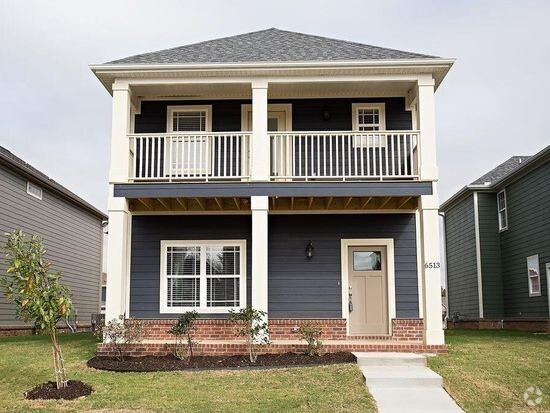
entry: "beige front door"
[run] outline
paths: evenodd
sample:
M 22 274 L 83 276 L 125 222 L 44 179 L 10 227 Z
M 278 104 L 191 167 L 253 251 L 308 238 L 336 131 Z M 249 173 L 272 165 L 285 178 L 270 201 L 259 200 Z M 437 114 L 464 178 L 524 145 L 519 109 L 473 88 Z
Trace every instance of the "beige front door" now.
M 349 328 L 350 334 L 388 334 L 387 267 L 387 254 L 386 247 L 364 246 L 366 247 L 348 247 L 348 275 L 349 297 Z

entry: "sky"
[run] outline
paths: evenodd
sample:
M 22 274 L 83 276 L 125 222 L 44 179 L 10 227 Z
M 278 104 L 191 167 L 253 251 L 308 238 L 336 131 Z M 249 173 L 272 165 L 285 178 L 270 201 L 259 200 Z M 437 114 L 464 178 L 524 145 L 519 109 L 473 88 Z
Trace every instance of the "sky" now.
M 274 2 L 226 0 L 193 2 L 177 1 L 44 1 L 0 0 L 0 144 L 105 212 L 107 207 L 111 108 L 110 96 L 87 66 L 137 54 L 272 27 L 445 57 L 455 57 L 457 61 L 436 94 L 436 106 L 440 195 L 442 202 L 462 187 L 513 155 L 531 155 L 550 144 L 550 133 L 545 128 L 549 110 L 550 82 L 547 75 L 550 62 L 550 1 L 346 1 L 324 1 L 279 0 Z

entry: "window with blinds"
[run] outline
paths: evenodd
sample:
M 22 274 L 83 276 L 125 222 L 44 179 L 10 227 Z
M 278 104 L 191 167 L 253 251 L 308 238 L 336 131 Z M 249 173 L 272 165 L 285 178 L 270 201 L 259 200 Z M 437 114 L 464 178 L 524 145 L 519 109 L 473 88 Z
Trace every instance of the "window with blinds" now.
M 354 123 L 353 127 L 355 131 L 373 132 L 385 130 L 385 104 L 358 104 L 354 106 Z M 369 134 L 365 136 L 357 136 L 354 142 L 354 146 L 359 147 L 375 147 L 385 146 L 386 142 L 385 137 L 379 134 Z
M 178 312 L 187 308 L 205 312 L 217 312 L 245 306 L 245 289 L 246 283 L 245 266 L 245 241 L 161 241 L 161 247 L 163 256 L 161 262 L 161 311 L 170 312 Z
M 174 106 L 168 108 L 168 112 L 167 131 L 173 133 L 180 133 L 183 135 L 171 137 L 171 154 L 172 170 L 178 176 L 204 174 L 208 174 L 208 161 L 211 155 L 208 138 L 204 133 L 210 131 L 210 115 L 211 111 L 210 106 Z

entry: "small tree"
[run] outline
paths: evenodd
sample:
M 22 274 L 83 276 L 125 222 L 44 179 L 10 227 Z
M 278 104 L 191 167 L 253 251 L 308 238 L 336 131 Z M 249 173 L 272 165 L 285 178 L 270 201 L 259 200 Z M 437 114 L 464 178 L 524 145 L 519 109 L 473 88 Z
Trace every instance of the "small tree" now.
M 311 323 L 306 322 L 301 325 L 298 331 L 301 335 L 301 338 L 307 342 L 307 354 L 310 356 L 319 356 L 322 350 L 323 344 L 320 338 L 322 334 L 322 330 L 317 326 Z
M 107 342 L 113 345 L 115 352 L 115 356 L 118 360 L 122 360 L 126 354 L 127 345 L 131 343 L 141 342 L 143 335 L 143 323 L 139 320 L 132 318 L 126 319 L 121 315 L 118 320 L 114 319 L 110 321 L 101 328 L 97 330 L 96 335 L 103 338 Z
M 247 347 L 249 352 L 250 362 L 255 363 L 257 359 L 257 345 L 269 344 L 268 330 L 268 326 L 265 320 L 266 313 L 248 306 L 244 309 L 237 310 L 229 310 L 229 319 L 230 321 L 239 325 L 237 332 L 238 335 L 246 338 Z
M 196 319 L 199 318 L 199 314 L 195 311 L 187 311 L 179 317 L 178 322 L 167 332 L 175 336 L 175 343 L 173 351 L 174 356 L 182 360 L 190 361 L 193 356 L 193 346 L 196 344 L 193 339 L 193 335 L 195 328 L 194 324 Z M 187 345 L 184 344 L 183 337 L 184 335 L 187 340 Z
M 34 235 L 28 239 L 24 237 L 23 231 L 20 230 L 5 234 L 8 238 L 5 245 L 7 270 L 1 281 L 6 297 L 16 305 L 16 316 L 25 322 L 32 323 L 35 329 L 39 331 L 45 331 L 49 336 L 52 343 L 54 371 L 58 390 L 67 386 L 67 380 L 62 351 L 57 339 L 56 329 L 58 322 L 64 319 L 67 321 L 73 310 L 70 290 L 61 284 L 60 279 L 61 274 L 50 272 L 50 264 L 44 260 L 44 249 L 42 241 L 38 236 Z

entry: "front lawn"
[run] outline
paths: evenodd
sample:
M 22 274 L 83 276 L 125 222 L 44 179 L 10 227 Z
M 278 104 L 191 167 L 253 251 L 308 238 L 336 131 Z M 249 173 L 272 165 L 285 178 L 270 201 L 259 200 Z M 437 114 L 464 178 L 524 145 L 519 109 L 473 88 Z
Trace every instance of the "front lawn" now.
M 26 401 L 22 394 L 38 384 L 52 379 L 51 350 L 47 337 L 43 336 L 0 338 L 0 411 L 76 411 L 102 409 L 114 410 L 121 409 L 148 411 L 208 412 L 360 412 L 375 411 L 375 403 L 365 387 L 360 370 L 353 364 L 271 370 L 141 373 L 118 373 L 94 370 L 86 366 L 86 361 L 94 355 L 95 339 L 89 334 L 61 334 L 60 341 L 63 347 L 69 378 L 80 380 L 93 386 L 95 392 L 87 398 L 74 401 Z
M 467 412 L 550 412 L 550 335 L 494 330 L 451 330 L 446 333 L 446 340 L 449 347 L 449 354 L 430 358 L 428 366 L 443 376 L 446 389 Z M 529 407 L 523 400 L 524 392 L 533 385 L 543 391 L 542 404 Z

